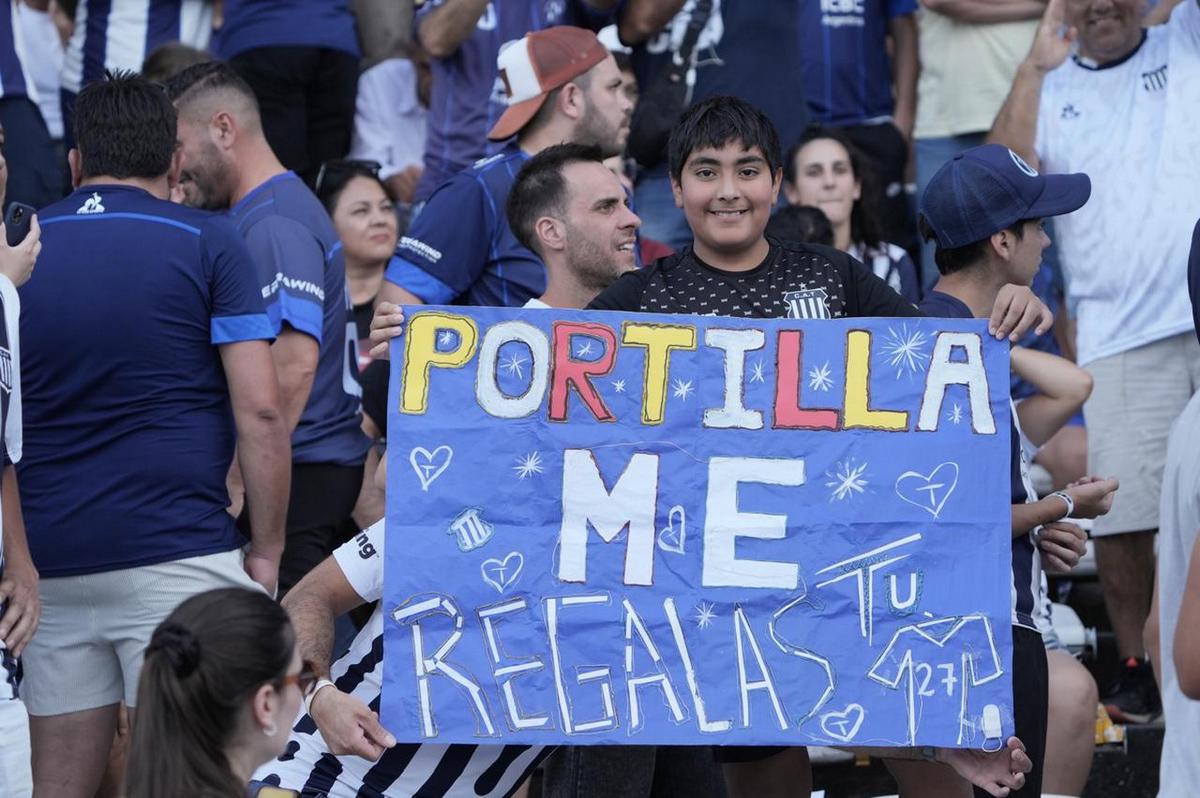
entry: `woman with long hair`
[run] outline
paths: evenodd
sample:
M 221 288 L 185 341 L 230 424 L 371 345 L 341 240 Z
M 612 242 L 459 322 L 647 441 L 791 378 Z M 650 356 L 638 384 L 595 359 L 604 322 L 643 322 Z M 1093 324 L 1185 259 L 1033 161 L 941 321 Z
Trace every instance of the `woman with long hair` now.
M 876 176 L 870 163 L 842 131 L 832 128 L 812 128 L 791 148 L 785 161 L 785 196 L 790 204 L 817 207 L 828 217 L 834 232 L 834 246 L 861 261 L 905 298 L 915 303 L 922 297 L 916 266 L 903 248 L 883 240 L 883 223 L 881 198 Z
M 282 752 L 299 711 L 303 692 L 312 686 L 313 674 L 298 658 L 293 630 L 286 612 L 264 593 L 242 588 L 227 588 L 198 594 L 180 604 L 156 629 L 145 652 L 127 771 L 126 798 L 243 798 L 253 770 Z

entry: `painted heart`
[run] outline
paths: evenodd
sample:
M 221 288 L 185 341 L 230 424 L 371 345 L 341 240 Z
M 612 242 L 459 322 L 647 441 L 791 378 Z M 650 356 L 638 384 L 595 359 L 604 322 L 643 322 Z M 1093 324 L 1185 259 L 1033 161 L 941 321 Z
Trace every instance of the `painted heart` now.
M 437 446 L 432 452 L 419 446 L 411 450 L 409 459 L 410 463 L 420 482 L 423 491 L 428 491 L 430 484 L 447 469 L 453 455 L 452 449 L 447 445 Z
M 669 510 L 667 526 L 660 530 L 657 540 L 658 547 L 665 552 L 680 554 L 685 554 L 686 530 L 686 515 L 682 506 L 676 505 Z
M 901 499 L 922 509 L 937 518 L 956 486 L 959 476 L 959 468 L 956 463 L 948 462 L 940 465 L 927 475 L 914 471 L 908 471 L 900 475 L 895 484 L 896 493 Z
M 856 735 L 863 722 L 865 715 L 865 711 L 862 706 L 853 702 L 840 712 L 830 712 L 821 717 L 821 728 L 830 738 L 842 742 L 850 742 Z
M 516 582 L 523 568 L 523 555 L 518 552 L 511 552 L 502 559 L 491 558 L 486 560 L 481 564 L 481 572 L 483 580 L 502 594 Z

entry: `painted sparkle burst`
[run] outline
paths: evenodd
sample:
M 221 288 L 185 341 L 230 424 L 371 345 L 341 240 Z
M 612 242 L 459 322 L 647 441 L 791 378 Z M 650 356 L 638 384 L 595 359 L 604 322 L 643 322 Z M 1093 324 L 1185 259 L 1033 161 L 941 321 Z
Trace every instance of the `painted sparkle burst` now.
M 896 368 L 897 379 L 906 371 L 916 373 L 930 357 L 923 349 L 929 338 L 919 329 L 910 329 L 908 323 L 903 323 L 899 329 L 889 326 L 883 351 L 890 365 Z
M 750 380 L 752 382 L 765 383 L 764 365 L 762 361 L 756 361 L 753 365 Z
M 539 452 L 534 451 L 519 458 L 517 464 L 513 468 L 518 478 L 522 480 L 535 475 L 543 473 L 543 463 L 542 458 Z
M 825 472 L 825 476 L 830 479 L 824 484 L 831 489 L 830 501 L 852 498 L 855 493 L 864 493 L 869 483 L 865 478 L 867 463 L 857 464 L 851 459 L 838 462 L 835 470 Z
M 672 395 L 677 398 L 686 401 L 694 391 L 692 380 L 685 381 L 677 377 L 672 386 Z
M 576 352 L 576 357 L 585 357 L 593 353 L 592 342 L 589 340 L 585 340 L 578 345 Z
M 714 610 L 714 605 L 706 601 L 702 601 L 695 607 L 696 613 L 695 615 L 697 627 L 702 630 L 709 628 L 717 616 Z
M 626 383 L 624 379 L 613 380 L 612 384 L 613 390 L 617 393 L 624 393 L 626 390 Z
M 526 362 L 525 358 L 516 353 L 511 353 L 501 364 L 501 368 L 508 374 L 523 378 L 523 366 Z
M 963 409 L 959 403 L 955 402 L 952 407 L 952 410 L 950 416 L 950 421 L 956 425 L 960 424 L 963 419 Z
M 439 333 L 438 340 L 438 345 L 442 347 L 448 347 L 452 345 L 454 340 L 454 333 L 449 330 L 443 330 Z
M 809 380 L 809 388 L 818 391 L 826 392 L 832 387 L 831 369 L 827 360 L 823 365 L 810 369 L 808 374 Z

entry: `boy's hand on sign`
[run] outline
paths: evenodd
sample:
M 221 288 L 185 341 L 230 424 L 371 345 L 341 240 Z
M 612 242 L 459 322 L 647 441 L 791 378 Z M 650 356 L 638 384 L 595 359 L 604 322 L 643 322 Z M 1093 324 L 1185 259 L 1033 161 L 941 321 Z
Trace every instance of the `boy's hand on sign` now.
M 381 726 L 377 714 L 358 699 L 333 687 L 327 686 L 313 696 L 310 704 L 311 716 L 321 732 L 330 752 L 335 755 L 356 755 L 372 761 L 378 760 L 384 752 L 396 744 L 396 738 Z
M 1086 532 L 1076 524 L 1065 521 L 1056 521 L 1042 526 L 1037 542 L 1038 547 L 1041 552 L 1046 571 L 1053 575 L 1061 575 L 1069 573 L 1077 564 L 1086 551 Z
M 1025 748 L 1018 738 L 1010 736 L 1006 746 L 998 751 L 992 752 L 970 749 L 945 748 L 937 750 L 936 759 L 951 766 L 959 775 L 974 785 L 983 789 L 993 796 L 1004 798 L 1014 789 L 1020 789 L 1025 783 L 1025 774 L 1032 769 L 1032 763 L 1025 752 Z
M 1007 339 L 1014 344 L 1032 329 L 1039 335 L 1052 328 L 1054 320 L 1053 313 L 1033 292 L 1028 286 L 1008 284 L 1001 288 L 997 296 L 989 321 L 989 332 L 999 340 Z
M 1069 485 L 1065 490 L 1074 501 L 1073 517 L 1082 518 L 1094 518 L 1108 513 L 1111 508 L 1115 493 L 1119 487 L 1119 481 L 1116 477 L 1105 478 L 1094 476 L 1086 476 Z
M 370 325 L 370 339 L 371 345 L 370 356 L 375 359 L 389 359 L 390 343 L 392 339 L 400 336 L 403 332 L 404 315 L 399 305 L 387 302 L 380 302 L 377 306 Z

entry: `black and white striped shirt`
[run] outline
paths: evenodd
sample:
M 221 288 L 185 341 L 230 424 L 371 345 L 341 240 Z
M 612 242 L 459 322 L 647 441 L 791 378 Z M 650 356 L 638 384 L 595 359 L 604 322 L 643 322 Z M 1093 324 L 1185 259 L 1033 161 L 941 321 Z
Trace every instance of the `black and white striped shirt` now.
M 357 757 L 331 755 L 312 718 L 303 714 L 293 729 L 288 745 L 279 759 L 261 767 L 254 779 L 299 792 L 303 798 L 397 798 L 401 796 L 497 798 L 510 795 L 553 748 L 537 746 L 398 743 L 376 762 Z M 355 638 L 348 652 L 332 666 L 331 678 L 341 691 L 354 695 L 378 713 L 380 707 L 383 649 L 383 612 L 378 606 L 365 626 Z M 384 548 L 384 521 L 380 521 L 337 549 L 333 555 L 354 591 L 368 603 L 383 598 Z

